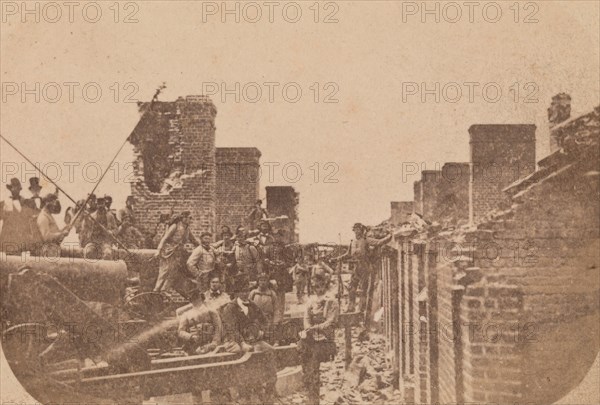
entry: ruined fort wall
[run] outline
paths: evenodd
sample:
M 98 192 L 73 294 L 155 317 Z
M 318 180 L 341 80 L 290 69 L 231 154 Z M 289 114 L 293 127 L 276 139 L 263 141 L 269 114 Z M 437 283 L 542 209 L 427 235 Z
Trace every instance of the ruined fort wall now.
M 406 230 L 396 234 L 394 247 L 398 250 L 399 291 L 402 341 L 398 353 L 401 360 L 399 383 L 408 401 L 450 403 L 473 402 L 500 403 L 553 403 L 568 393 L 586 374 L 598 353 L 600 315 L 600 214 L 599 165 L 600 108 L 591 113 L 561 125 L 552 132 L 561 149 L 540 162 L 540 169 L 510 185 L 511 176 L 497 176 L 502 181 L 486 185 L 471 171 L 471 204 L 478 223 L 444 230 L 439 226 L 431 226 L 421 232 L 406 236 Z M 497 152 L 504 157 L 493 160 L 498 167 L 508 168 L 528 162 L 533 156 L 529 125 L 507 136 L 516 136 L 515 158 L 509 156 L 512 144 L 504 144 L 501 131 L 494 127 L 487 137 L 477 128 L 475 138 L 487 142 L 471 144 L 473 157 L 481 162 L 487 153 Z M 481 212 L 495 200 L 496 208 Z M 420 192 L 421 180 L 414 189 Z M 509 186 L 498 189 L 503 182 Z M 523 135 L 527 142 L 519 142 Z
M 179 213 L 188 209 L 192 214 L 192 229 L 195 234 L 205 230 L 213 231 L 216 205 L 215 124 L 216 109 L 209 98 L 199 96 L 189 96 L 173 102 L 144 103 L 140 105 L 141 118 L 130 139 L 136 155 L 134 163 L 134 180 L 131 185 L 131 193 L 136 199 L 136 219 L 141 231 L 146 235 L 152 236 L 156 233 L 157 225 L 161 214 Z M 176 187 L 165 193 L 160 192 L 163 183 L 172 171 L 179 167 L 183 169 L 181 187 Z
M 260 169 L 260 151 L 256 148 L 216 148 L 216 165 L 217 169 L 216 184 L 216 229 L 220 230 L 223 225 L 228 225 L 233 232 L 238 225 L 247 225 L 247 218 L 259 197 Z

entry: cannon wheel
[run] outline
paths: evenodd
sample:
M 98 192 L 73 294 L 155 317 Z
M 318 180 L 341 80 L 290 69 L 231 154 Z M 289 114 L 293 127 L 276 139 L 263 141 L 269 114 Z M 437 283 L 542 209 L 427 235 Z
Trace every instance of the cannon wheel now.
M 30 371 L 39 370 L 41 366 L 40 355 L 43 352 L 52 344 L 56 337 L 48 333 L 47 327 L 40 323 L 23 323 L 11 327 L 5 330 L 2 336 L 2 348 L 7 360 L 15 372 L 18 370 L 26 370 Z
M 162 313 L 168 308 L 171 302 L 170 298 L 164 294 L 159 292 L 141 292 L 127 299 L 125 306 L 126 310 L 131 314 L 146 320 L 159 318 Z

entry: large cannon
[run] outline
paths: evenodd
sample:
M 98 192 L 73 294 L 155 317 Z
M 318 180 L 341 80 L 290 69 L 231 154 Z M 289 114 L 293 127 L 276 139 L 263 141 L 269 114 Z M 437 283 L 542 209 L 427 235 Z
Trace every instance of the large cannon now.
M 151 396 L 170 395 L 202 389 L 222 389 L 232 385 L 249 386 L 263 382 L 273 360 L 279 368 L 300 363 L 293 340 L 303 327 L 301 318 L 288 318 L 268 337 L 282 345 L 275 350 L 275 354 L 255 353 L 237 354 L 216 352 L 198 356 L 188 356 L 177 350 L 176 328 L 177 320 L 173 314 L 164 312 L 162 318 L 148 321 L 132 320 L 129 316 L 125 291 L 136 266 L 140 266 L 138 276 L 152 289 L 155 277 L 149 263 L 157 267 L 153 251 L 138 251 L 114 261 L 90 260 L 77 257 L 80 252 L 71 249 L 71 257 L 51 258 L 39 258 L 28 256 L 0 256 L 0 288 L 2 292 L 2 348 L 13 371 L 26 390 L 41 403 L 72 401 L 76 400 L 98 403 L 139 402 Z M 359 323 L 359 314 L 342 315 L 340 325 L 346 328 L 348 337 L 350 326 Z M 108 314 L 98 311 L 98 302 L 113 309 Z M 147 291 L 142 294 L 158 294 Z
M 107 303 L 115 305 L 119 304 L 124 295 L 128 277 L 127 264 L 123 261 L 91 261 L 81 258 L 48 258 L 25 255 L 13 256 L 0 253 L 0 289 L 7 292 L 9 275 L 17 273 L 21 268 L 26 267 L 37 273 L 44 273 L 53 277 L 84 301 L 94 301 Z

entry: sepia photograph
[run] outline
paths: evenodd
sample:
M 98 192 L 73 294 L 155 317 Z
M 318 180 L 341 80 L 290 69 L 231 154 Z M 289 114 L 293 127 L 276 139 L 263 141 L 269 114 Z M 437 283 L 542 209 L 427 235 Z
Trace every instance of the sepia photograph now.
M 600 0 L 405 1 L 401 0 L 94 0 L 0 0 L 0 405 L 600 405 Z

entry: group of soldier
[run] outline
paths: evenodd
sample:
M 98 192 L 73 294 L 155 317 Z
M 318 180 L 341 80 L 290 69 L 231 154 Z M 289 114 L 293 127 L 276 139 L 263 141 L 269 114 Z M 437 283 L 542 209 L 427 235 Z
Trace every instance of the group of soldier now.
M 305 288 L 308 268 L 299 263 L 297 253 L 292 246 L 286 243 L 286 232 L 281 229 L 274 233 L 268 219 L 261 220 L 256 230 L 249 230 L 243 225 L 237 226 L 234 234 L 228 226 L 223 226 L 217 242 L 213 242 L 213 235 L 209 232 L 202 232 L 198 241 L 190 230 L 191 214 L 188 210 L 172 217 L 163 236 L 158 244 L 156 254 L 159 260 L 159 271 L 154 291 L 174 290 L 186 298 L 197 287 L 202 291 L 206 291 L 212 278 L 217 278 L 221 280 L 226 291 L 251 293 L 251 297 L 258 302 L 269 321 L 276 322 L 281 320 L 285 311 L 285 294 L 293 290 L 294 280 L 298 288 Z M 194 248 L 189 256 L 185 247 L 190 243 Z M 298 296 L 302 299 L 303 291 Z
M 41 197 L 42 187 L 37 177 L 29 178 L 31 197 L 25 198 L 21 195 L 22 187 L 19 178 L 12 178 L 6 186 L 10 193 L 5 201 L 1 201 L 0 214 L 2 225 L 0 232 L 0 250 L 9 253 L 17 253 L 28 251 L 35 255 L 50 256 L 59 256 L 61 243 L 75 227 L 84 257 L 96 259 L 112 259 L 114 245 L 121 244 L 130 248 L 142 247 L 145 239 L 135 225 L 133 210 L 134 198 L 128 197 L 125 207 L 117 212 L 112 207 L 112 197 L 108 195 L 101 197 L 92 194 L 85 200 L 78 201 L 75 206 L 67 208 L 64 217 L 65 225 L 61 229 L 53 216 L 60 214 L 62 209 L 58 189 Z
M 333 332 L 340 312 L 339 301 L 329 294 L 332 272 L 328 266 L 321 266 L 309 255 L 300 255 L 296 245 L 286 243 L 287 236 L 284 230 L 273 231 L 266 211 L 258 200 L 245 225 L 238 225 L 233 233 L 230 227 L 223 225 L 217 243 L 210 232 L 202 232 L 197 240 L 190 230 L 192 217 L 189 210 L 170 216 L 154 255 L 158 260 L 158 275 L 154 288 L 155 293 L 174 289 L 191 303 L 178 310 L 179 324 L 178 333 L 188 353 L 206 353 L 221 345 L 228 352 L 253 351 L 273 352 L 263 338 L 270 326 L 282 323 L 285 311 L 285 296 L 296 285 L 297 300 L 301 304 L 307 284 L 311 285 L 314 293 L 305 305 L 304 329 L 300 335 L 299 347 L 303 355 L 304 380 L 311 403 L 319 403 L 319 364 L 330 360 L 336 352 Z M 9 200 L 2 203 L 1 210 L 0 250 L 25 251 L 47 254 L 44 250 L 59 249 L 64 238 L 75 228 L 85 257 L 111 259 L 116 245 L 132 248 L 145 246 L 145 239 L 136 227 L 134 211 L 135 199 L 128 196 L 125 208 L 117 212 L 111 208 L 112 198 L 107 195 L 100 197 L 90 195 L 65 211 L 65 225 L 61 230 L 53 217 L 62 211 L 57 190 L 42 197 L 39 178 L 29 179 L 31 198 L 21 197 L 22 185 L 16 177 L 6 186 L 10 193 Z M 369 281 L 373 280 L 373 252 L 391 239 L 390 235 L 376 239 L 363 224 L 356 223 L 353 228 L 356 236 L 345 253 L 330 260 L 352 262 L 354 270 L 349 287 L 349 313 L 354 311 L 358 291 L 362 291 L 360 311 L 368 311 L 365 305 Z M 277 372 L 274 368 L 260 390 L 266 398 L 272 399 Z M 195 248 L 189 254 L 187 248 L 190 244 Z M 207 324 L 211 333 L 203 333 Z M 255 331 L 254 336 L 249 336 L 248 331 Z

